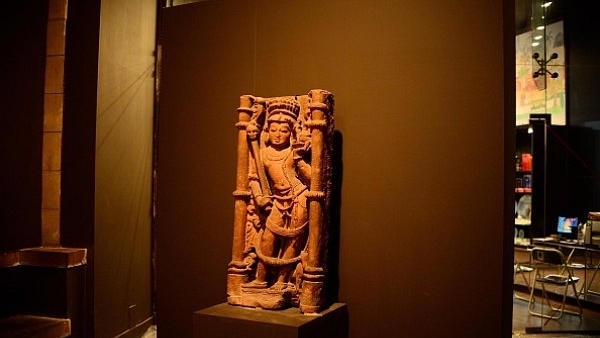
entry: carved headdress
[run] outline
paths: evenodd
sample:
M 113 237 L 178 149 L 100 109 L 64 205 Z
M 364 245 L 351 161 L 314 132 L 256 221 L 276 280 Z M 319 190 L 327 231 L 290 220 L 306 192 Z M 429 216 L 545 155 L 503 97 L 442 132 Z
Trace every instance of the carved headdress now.
M 288 123 L 292 125 L 297 121 L 300 109 L 300 105 L 296 100 L 289 98 L 277 98 L 267 102 L 267 123 L 274 122 L 284 122 Z

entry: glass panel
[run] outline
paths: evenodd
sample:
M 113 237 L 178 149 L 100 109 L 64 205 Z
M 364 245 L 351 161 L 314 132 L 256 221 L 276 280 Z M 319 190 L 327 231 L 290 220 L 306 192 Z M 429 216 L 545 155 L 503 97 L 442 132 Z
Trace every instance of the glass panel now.
M 584 4 L 557 0 L 552 3 L 541 0 L 516 0 L 516 122 L 517 130 L 515 200 L 515 265 L 514 330 L 543 333 L 571 331 L 600 332 L 600 322 L 591 311 L 594 303 L 600 303 L 595 291 L 600 291 L 600 239 L 594 243 L 592 234 L 582 230 L 589 211 L 600 210 L 600 198 L 597 192 L 600 179 L 598 143 L 600 126 L 600 99 L 595 89 L 597 80 L 600 76 L 600 52 L 596 46 L 600 39 L 589 32 L 600 28 L 592 12 Z M 530 254 L 533 247 L 559 250 L 564 256 L 568 268 L 551 271 L 527 271 L 524 267 L 531 267 Z M 530 314 L 529 305 L 537 313 L 556 315 L 561 311 L 552 311 L 550 304 L 543 302 L 541 280 L 548 274 L 552 275 L 544 286 L 550 295 L 552 307 L 560 306 L 563 294 L 567 296 L 567 309 L 578 310 L 577 299 L 584 302 L 583 319 L 576 315 L 565 313 L 559 318 L 546 318 Z M 538 150 L 543 149 L 542 153 L 533 151 L 533 171 L 524 166 L 524 157 L 533 147 L 534 139 Z M 552 280 L 568 274 L 578 279 L 577 283 L 560 284 Z M 530 230 L 532 238 L 522 241 L 518 229 Z M 533 191 L 526 190 L 526 181 L 532 173 Z M 564 231 L 566 220 L 572 220 L 571 231 Z M 531 286 L 534 290 L 536 304 L 530 304 Z M 549 117 L 548 123 L 535 123 Z M 567 80 L 570 98 L 566 96 Z M 528 204 L 523 196 L 533 200 Z M 527 222 L 527 214 L 534 216 Z M 532 134 L 527 133 L 528 129 L 534 129 Z M 561 180 L 567 183 L 558 184 Z
M 516 38 L 516 85 L 517 89 L 516 106 L 516 125 L 528 125 L 530 114 L 550 114 L 552 125 L 566 125 L 566 87 L 565 56 L 563 20 L 549 23 L 548 19 L 554 10 L 552 3 L 538 0 L 532 0 L 530 23 L 525 31 L 518 34 Z

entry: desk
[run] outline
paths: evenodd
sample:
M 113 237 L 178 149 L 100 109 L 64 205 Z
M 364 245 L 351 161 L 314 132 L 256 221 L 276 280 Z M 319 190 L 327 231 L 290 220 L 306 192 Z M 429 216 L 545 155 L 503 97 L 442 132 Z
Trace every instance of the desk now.
M 533 238 L 531 243 L 535 246 L 549 246 L 564 250 L 565 249 L 569 252 L 566 256 L 566 260 L 568 264 L 573 264 L 572 257 L 576 250 L 583 250 L 585 255 L 586 246 L 580 242 L 574 241 L 557 241 L 551 238 Z M 581 268 L 585 267 L 583 264 Z
M 594 254 L 600 254 L 600 246 L 584 244 L 579 241 L 558 241 L 548 238 L 533 238 L 531 243 L 535 246 L 548 246 L 557 248 L 566 251 L 566 259 L 568 266 L 575 270 L 583 270 L 583 284 L 580 289 L 578 296 L 586 298 L 589 294 L 595 294 L 600 295 L 600 291 L 591 290 L 591 287 L 597 275 L 600 268 L 600 263 L 594 264 L 593 258 Z M 583 251 L 583 262 L 581 263 L 573 261 L 573 256 L 576 251 Z M 591 277 L 587 278 L 590 273 Z

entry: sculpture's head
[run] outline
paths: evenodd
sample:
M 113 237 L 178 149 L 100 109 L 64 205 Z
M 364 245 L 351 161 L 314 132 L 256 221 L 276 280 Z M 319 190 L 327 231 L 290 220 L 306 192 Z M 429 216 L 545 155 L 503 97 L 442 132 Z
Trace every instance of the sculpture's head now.
M 252 121 L 250 122 L 249 122 L 246 128 L 246 132 L 249 139 L 253 141 L 253 140 L 257 140 L 260 132 L 260 130 L 259 125 L 255 122 L 257 121 Z
M 298 118 L 300 107 L 299 103 L 295 100 L 290 98 L 277 98 L 267 102 L 267 123 L 269 124 L 273 122 L 287 123 L 292 129 Z

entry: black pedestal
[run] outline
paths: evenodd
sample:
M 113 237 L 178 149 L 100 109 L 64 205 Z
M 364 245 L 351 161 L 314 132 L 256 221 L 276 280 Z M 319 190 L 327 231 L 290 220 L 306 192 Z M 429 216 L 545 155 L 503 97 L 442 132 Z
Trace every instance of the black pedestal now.
M 193 314 L 194 338 L 309 338 L 348 338 L 348 316 L 346 304 L 338 303 L 333 304 L 327 309 L 318 314 L 310 315 L 303 314 L 296 308 L 275 311 L 241 307 L 224 303 L 197 311 Z

